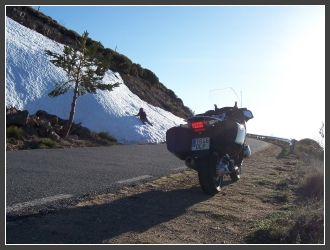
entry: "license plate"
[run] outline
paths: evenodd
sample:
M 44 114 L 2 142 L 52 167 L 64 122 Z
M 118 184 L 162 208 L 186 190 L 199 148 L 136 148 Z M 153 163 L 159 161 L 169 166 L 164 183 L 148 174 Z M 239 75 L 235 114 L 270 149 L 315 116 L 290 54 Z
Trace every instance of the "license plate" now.
M 192 149 L 191 149 L 192 151 L 201 150 L 205 150 L 209 149 L 210 142 L 210 138 L 208 137 L 204 137 L 206 138 L 198 138 L 192 139 Z

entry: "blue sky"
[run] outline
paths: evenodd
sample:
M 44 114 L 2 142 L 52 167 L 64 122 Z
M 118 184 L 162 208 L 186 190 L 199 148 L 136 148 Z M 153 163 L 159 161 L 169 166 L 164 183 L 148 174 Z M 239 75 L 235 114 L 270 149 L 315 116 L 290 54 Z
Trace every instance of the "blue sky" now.
M 192 111 L 200 113 L 213 108 L 213 104 L 208 100 L 210 90 L 231 87 L 242 100 L 242 106 L 250 109 L 256 118 L 249 121 L 248 132 L 287 138 L 301 139 L 306 138 L 317 139 L 319 129 L 325 119 L 325 5 L 261 6 L 250 6 L 245 6 L 41 6 L 39 10 L 67 28 L 75 31 L 80 34 L 87 30 L 91 39 L 101 42 L 105 48 L 110 48 L 126 56 L 134 62 L 154 72 L 165 86 L 175 92 Z

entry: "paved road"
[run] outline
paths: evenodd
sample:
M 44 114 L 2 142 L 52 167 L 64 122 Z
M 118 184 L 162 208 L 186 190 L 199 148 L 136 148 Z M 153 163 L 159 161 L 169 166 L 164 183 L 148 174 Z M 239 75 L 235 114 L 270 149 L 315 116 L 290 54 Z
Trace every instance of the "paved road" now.
M 6 214 L 14 216 L 28 214 L 37 210 L 42 211 L 63 207 L 76 202 L 83 197 L 93 195 L 109 192 L 113 192 L 125 186 L 138 184 L 171 174 L 189 170 L 182 161 L 177 158 L 168 151 L 165 144 L 160 144 L 156 145 L 131 145 L 107 147 L 60 149 L 48 149 L 32 150 L 10 151 L 6 151 Z M 247 138 L 247 142 L 250 146 L 252 151 L 256 151 L 268 144 L 267 143 L 249 138 Z

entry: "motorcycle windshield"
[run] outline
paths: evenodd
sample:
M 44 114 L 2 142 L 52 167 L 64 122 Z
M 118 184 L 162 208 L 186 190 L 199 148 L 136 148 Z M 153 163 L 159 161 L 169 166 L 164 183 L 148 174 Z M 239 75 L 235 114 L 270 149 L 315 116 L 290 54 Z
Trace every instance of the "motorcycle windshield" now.
M 236 102 L 238 108 L 241 108 L 241 104 L 240 99 L 236 93 L 231 87 L 226 87 L 228 88 L 216 89 L 210 90 L 209 95 L 209 102 L 211 106 L 217 105 L 217 108 L 228 107 L 234 107 Z

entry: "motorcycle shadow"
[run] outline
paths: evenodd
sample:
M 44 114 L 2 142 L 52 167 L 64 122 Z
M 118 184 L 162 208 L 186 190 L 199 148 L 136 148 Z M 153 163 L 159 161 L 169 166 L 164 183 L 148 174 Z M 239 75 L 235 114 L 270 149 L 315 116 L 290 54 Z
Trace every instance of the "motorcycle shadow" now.
M 188 208 L 211 198 L 203 193 L 199 186 L 196 185 L 186 189 L 164 190 L 149 190 L 112 200 L 107 201 L 102 204 L 96 204 L 89 206 L 79 206 L 72 208 L 61 209 L 50 213 L 26 216 L 20 220 L 13 221 L 10 225 L 10 229 L 7 233 L 7 243 L 12 244 L 94 244 L 112 243 L 115 238 L 123 234 L 130 234 L 130 232 L 142 233 L 156 226 L 179 217 L 186 213 Z M 133 241 L 130 238 L 128 242 Z M 21 232 L 29 232 L 24 234 Z

